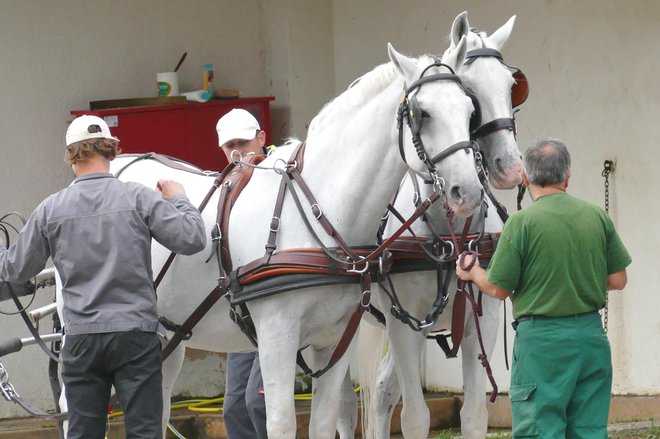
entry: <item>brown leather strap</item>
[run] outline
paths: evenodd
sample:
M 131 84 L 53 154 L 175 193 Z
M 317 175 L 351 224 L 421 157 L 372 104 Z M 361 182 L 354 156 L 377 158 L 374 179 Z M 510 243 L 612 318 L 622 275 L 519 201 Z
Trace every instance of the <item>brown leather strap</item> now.
M 262 259 L 256 260 L 237 269 L 237 275 L 240 285 L 247 285 L 271 277 L 288 274 L 326 274 L 348 276 L 355 276 L 359 274 L 355 270 L 355 265 L 341 250 L 337 250 L 334 257 L 329 256 L 320 248 L 302 248 L 300 249 L 286 249 L 276 252 L 271 256 L 268 264 L 264 264 Z M 391 267 L 391 257 L 383 258 L 382 264 L 370 265 L 367 271 L 375 274 L 380 271 L 387 272 Z M 369 250 L 353 249 L 356 256 L 371 254 Z M 231 279 L 225 279 L 225 286 L 229 286 Z
M 318 378 L 334 366 L 342 357 L 350 345 L 359 326 L 362 316 L 369 306 L 370 301 L 371 277 L 367 274 L 361 278 L 362 295 L 360 303 L 352 313 L 346 328 L 330 357 L 328 364 L 322 369 L 313 372 L 306 364 L 299 351 L 297 361 L 304 373 L 314 378 Z
M 138 161 L 152 159 L 171 168 L 199 175 L 208 176 L 209 172 L 203 170 L 192 164 L 163 154 L 152 152 L 147 153 L 129 154 L 121 154 L 116 158 L 129 158 L 134 157 L 135 159 L 118 171 L 117 176 L 123 172 L 127 168 Z
M 455 294 L 452 312 L 451 335 L 452 345 L 451 350 L 447 357 L 450 358 L 456 357 L 464 334 L 465 316 L 466 301 L 465 292 L 457 290 Z

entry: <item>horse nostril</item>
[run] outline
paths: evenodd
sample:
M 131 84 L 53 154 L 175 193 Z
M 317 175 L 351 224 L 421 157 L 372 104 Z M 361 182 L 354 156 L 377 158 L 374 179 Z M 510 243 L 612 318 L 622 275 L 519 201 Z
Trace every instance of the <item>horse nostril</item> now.
M 494 161 L 495 168 L 497 172 L 503 172 L 502 159 L 500 158 L 496 158 Z
M 452 199 L 456 200 L 460 200 L 461 198 L 461 194 L 460 187 L 457 185 L 455 185 L 451 187 L 449 192 Z

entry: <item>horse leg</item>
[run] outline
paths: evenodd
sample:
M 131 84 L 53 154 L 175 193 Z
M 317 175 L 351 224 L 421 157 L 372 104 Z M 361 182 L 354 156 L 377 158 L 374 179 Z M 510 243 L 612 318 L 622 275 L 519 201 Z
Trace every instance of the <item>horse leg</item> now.
M 428 407 L 425 401 L 421 385 L 422 379 L 420 370 L 421 354 L 425 339 L 423 335 L 412 331 L 406 326 L 388 321 L 388 330 L 391 350 L 394 356 L 397 373 L 403 396 L 403 405 L 401 413 L 401 427 L 404 437 L 411 439 L 428 439 L 430 424 L 430 416 Z
M 463 406 L 460 412 L 461 422 L 461 429 L 463 437 L 467 439 L 482 439 L 486 437 L 488 425 L 488 415 L 486 394 L 487 390 L 487 378 L 486 371 L 481 364 L 479 357 L 481 351 L 471 310 L 466 315 L 466 328 L 461 345 L 463 374 L 464 400 Z M 480 328 L 486 354 L 491 359 L 497 335 L 499 320 L 499 300 L 488 298 L 484 295 L 482 304 L 483 308 L 483 316 L 479 318 Z
M 299 343 L 300 327 L 296 324 L 283 331 L 279 330 L 275 324 L 271 325 L 272 331 L 268 327 L 271 322 L 265 322 L 263 332 L 257 327 L 259 346 L 259 355 L 264 387 L 267 421 L 267 427 L 268 437 L 282 439 L 294 439 L 296 435 L 296 421 L 295 404 L 293 396 L 295 383 L 296 363 L 296 355 Z M 337 425 L 333 424 L 332 428 L 333 434 Z
M 175 383 L 184 362 L 185 348 L 184 344 L 179 344 L 167 359 L 163 362 L 162 371 L 162 386 L 163 408 L 162 420 L 163 438 L 166 436 L 170 415 L 171 398 Z
M 349 365 L 356 345 L 355 338 L 340 360 L 320 377 L 313 381 L 312 391 L 313 395 L 312 406 L 309 428 L 309 439 L 335 439 L 335 430 L 338 425 L 340 392 L 346 385 L 346 378 L 349 374 Z M 321 368 L 327 365 L 334 350 L 334 346 L 321 349 L 313 349 L 315 369 Z M 354 437 L 354 429 L 352 433 L 344 431 L 342 438 Z
M 395 360 L 391 351 L 388 351 L 384 358 L 380 362 L 374 395 L 372 400 L 374 416 L 375 430 L 375 438 L 390 438 L 390 433 L 391 421 L 395 406 L 401 396 L 401 391 L 395 366 Z
M 341 439 L 350 439 L 354 438 L 357 424 L 357 412 L 358 408 L 357 403 L 357 396 L 351 379 L 350 370 L 345 375 L 341 385 L 339 401 L 339 418 L 337 424 L 337 431 Z

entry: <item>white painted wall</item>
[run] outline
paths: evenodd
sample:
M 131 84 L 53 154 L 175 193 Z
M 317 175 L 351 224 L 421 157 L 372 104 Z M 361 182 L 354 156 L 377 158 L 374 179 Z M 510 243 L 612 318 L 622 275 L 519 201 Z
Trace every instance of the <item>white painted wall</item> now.
M 400 51 L 411 54 L 442 53 L 448 44 L 446 35 L 456 14 L 468 9 L 471 23 L 491 33 L 513 14 L 519 15 L 510 44 L 502 51 L 507 61 L 522 68 L 530 80 L 532 95 L 518 116 L 520 144 L 528 145 L 538 136 L 551 135 L 565 139 L 573 155 L 572 194 L 602 204 L 602 160 L 617 159 L 617 168 L 611 179 L 611 214 L 634 259 L 626 290 L 612 299 L 610 315 L 610 338 L 613 344 L 616 394 L 660 394 L 659 356 L 656 340 L 660 334 L 660 319 L 654 314 L 660 302 L 655 292 L 660 279 L 655 249 L 660 231 L 655 218 L 660 212 L 653 200 L 654 177 L 651 167 L 660 162 L 660 153 L 652 141 L 658 138 L 659 90 L 657 84 L 660 56 L 654 44 L 660 37 L 660 4 L 653 0 L 580 0 L 503 0 L 496 2 L 445 0 L 359 0 L 198 0 L 193 3 L 174 0 L 67 0 L 0 0 L 0 51 L 3 60 L 0 111 L 0 213 L 15 209 L 27 215 L 44 197 L 69 183 L 73 176 L 62 160 L 64 134 L 70 110 L 87 108 L 88 101 L 155 95 L 155 72 L 172 69 L 184 50 L 189 56 L 180 71 L 180 89 L 191 90 L 201 87 L 201 63 L 214 63 L 219 87 L 240 89 L 243 96 L 273 95 L 273 133 L 276 140 L 291 135 L 304 137 L 307 125 L 325 102 L 344 89 L 355 78 L 386 60 L 386 42 L 391 41 Z M 10 378 L 24 397 L 46 408 L 50 403 L 45 357 L 32 347 L 21 353 L 0 359 L 10 372 Z M 222 390 L 223 357 L 192 352 L 177 392 L 192 395 L 214 395 Z M 445 361 L 434 347 L 427 355 L 427 387 L 460 389 L 459 360 Z M 19 318 L 0 316 L 0 337 L 26 336 Z M 499 348 L 493 364 L 500 387 L 507 388 L 508 379 Z M 0 402 L 0 418 L 25 415 L 12 404 Z M 511 193 L 502 195 L 513 208 Z M 40 300 L 45 303 L 52 297 L 47 292 Z M 10 310 L 7 302 L 0 304 L 0 310 Z

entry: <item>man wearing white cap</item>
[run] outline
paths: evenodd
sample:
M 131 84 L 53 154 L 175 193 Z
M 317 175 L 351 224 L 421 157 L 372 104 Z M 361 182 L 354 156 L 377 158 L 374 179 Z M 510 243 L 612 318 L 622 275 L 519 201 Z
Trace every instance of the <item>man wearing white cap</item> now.
M 223 407 L 224 424 L 229 439 L 267 439 L 265 403 L 263 392 L 263 382 L 257 353 L 228 353 L 226 371 L 226 384 Z M 229 162 L 247 159 L 249 155 L 255 155 L 264 154 L 263 148 L 265 144 L 266 135 L 255 118 L 247 111 L 243 109 L 233 109 L 218 120 L 216 127 L 219 143 Z
M 250 113 L 243 109 L 233 109 L 220 118 L 217 123 L 216 128 L 218 135 L 218 143 L 227 157 L 228 163 L 236 160 L 240 160 L 251 154 L 264 154 L 264 148 L 266 140 L 266 133 L 261 128 L 255 117 Z
M 206 242 L 204 223 L 198 211 L 189 201 L 181 184 L 168 180 L 160 180 L 155 191 L 136 183 L 122 182 L 109 173 L 110 163 L 118 152 L 118 139 L 114 138 L 104 120 L 95 116 L 81 116 L 73 121 L 67 130 L 65 160 L 71 165 L 76 178 L 70 186 L 50 196 L 39 205 L 11 247 L 0 249 L 0 280 L 25 281 L 40 272 L 50 256 L 61 280 L 65 342 L 62 351 L 62 374 L 68 406 L 68 439 L 100 439 L 105 438 L 108 402 L 113 384 L 125 415 L 126 438 L 162 439 L 162 360 L 160 343 L 156 333 L 159 324 L 156 309 L 156 296 L 151 265 L 151 237 L 176 253 L 193 254 L 203 250 Z

